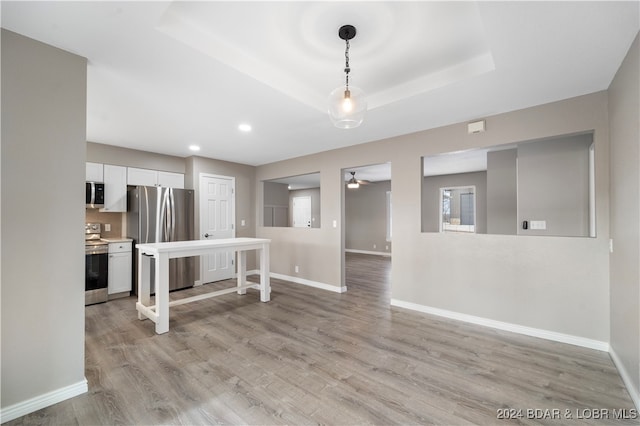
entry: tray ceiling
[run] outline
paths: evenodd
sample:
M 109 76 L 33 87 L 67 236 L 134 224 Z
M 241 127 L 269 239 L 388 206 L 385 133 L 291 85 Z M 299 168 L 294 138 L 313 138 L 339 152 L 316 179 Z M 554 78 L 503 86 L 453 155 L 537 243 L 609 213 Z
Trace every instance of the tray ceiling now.
M 382 2 L 132 2 L 0 1 L 2 27 L 87 58 L 87 137 L 89 141 L 185 157 L 192 155 L 189 144 L 202 147 L 196 155 L 254 165 L 262 164 L 480 118 L 607 89 L 639 29 L 639 2 Z M 330 91 L 344 82 L 344 42 L 337 37 L 337 28 L 346 23 L 357 26 L 358 34 L 351 44 L 352 83 L 367 92 L 370 108 L 361 127 L 345 131 L 332 126 L 326 112 L 326 100 Z M 252 132 L 239 132 L 238 124 L 250 123 Z

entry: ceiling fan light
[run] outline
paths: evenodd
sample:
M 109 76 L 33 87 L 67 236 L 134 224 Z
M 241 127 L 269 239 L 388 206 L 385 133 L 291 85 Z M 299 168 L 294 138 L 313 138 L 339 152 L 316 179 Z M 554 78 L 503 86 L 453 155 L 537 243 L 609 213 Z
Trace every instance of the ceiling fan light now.
M 367 101 L 363 91 L 359 88 L 354 86 L 349 86 L 348 91 L 342 86 L 335 89 L 330 93 L 328 101 L 329 106 L 328 111 L 331 121 L 336 127 L 344 129 L 349 129 L 357 127 L 363 122 L 367 106 Z
M 358 181 L 355 177 L 355 173 L 357 172 L 349 172 L 351 173 L 351 177 L 348 182 L 347 184 L 347 188 L 351 189 L 355 189 L 359 188 L 360 185 Z

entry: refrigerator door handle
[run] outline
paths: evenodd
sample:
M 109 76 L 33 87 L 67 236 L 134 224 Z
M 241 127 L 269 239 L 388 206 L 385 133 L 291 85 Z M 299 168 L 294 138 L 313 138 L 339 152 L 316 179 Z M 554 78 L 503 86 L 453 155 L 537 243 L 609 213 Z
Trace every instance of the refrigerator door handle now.
M 164 242 L 169 241 L 168 222 L 168 214 L 169 216 L 168 207 L 168 201 L 169 191 L 165 189 L 164 192 L 160 214 L 160 218 L 163 234 L 160 242 Z
M 144 196 L 146 207 L 145 214 L 146 212 L 146 218 L 145 222 L 146 226 L 146 232 L 144 240 L 144 244 L 149 242 L 149 199 L 147 189 L 148 188 L 144 187 Z
M 175 203 L 175 196 L 172 188 L 169 189 L 170 193 L 170 199 L 171 221 L 171 233 L 170 235 L 171 241 L 175 241 L 176 238 L 175 233 L 176 226 Z
M 172 222 L 172 217 L 171 200 L 172 196 L 171 189 L 167 188 L 165 191 L 166 206 L 165 209 L 166 214 L 165 223 L 165 241 L 173 241 L 172 238 L 171 226 Z

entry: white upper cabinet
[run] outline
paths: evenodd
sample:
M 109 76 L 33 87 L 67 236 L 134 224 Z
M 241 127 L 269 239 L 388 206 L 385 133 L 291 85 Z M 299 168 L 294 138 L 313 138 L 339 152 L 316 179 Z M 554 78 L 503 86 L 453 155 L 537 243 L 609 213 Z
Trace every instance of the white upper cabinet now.
M 127 212 L 127 167 L 104 164 L 104 170 L 105 200 L 104 207 L 99 211 L 106 212 Z
M 167 172 L 159 171 L 158 174 L 158 185 L 164 187 L 169 187 L 173 188 L 184 189 L 184 174 L 178 173 Z
M 127 170 L 127 185 L 157 186 L 168 187 L 183 189 L 184 187 L 184 174 L 168 172 L 146 169 L 142 169 L 129 167 Z
M 144 186 L 157 186 L 157 176 L 158 172 L 154 170 L 146 169 L 142 169 L 129 167 L 127 170 L 127 184 L 137 186 L 139 185 Z
M 103 182 L 103 164 L 99 163 L 94 163 L 86 162 L 86 182 Z

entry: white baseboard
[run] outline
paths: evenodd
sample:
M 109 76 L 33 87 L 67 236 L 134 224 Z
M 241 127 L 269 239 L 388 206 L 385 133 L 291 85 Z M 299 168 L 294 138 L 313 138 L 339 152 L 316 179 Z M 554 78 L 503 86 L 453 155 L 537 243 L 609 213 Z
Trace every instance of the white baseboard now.
M 339 287 L 319 282 L 309 280 L 297 277 L 289 276 L 282 274 L 274 273 L 270 273 L 270 277 L 288 281 L 296 283 L 321 289 L 339 293 L 343 293 L 347 291 L 347 287 L 345 286 Z
M 63 401 L 82 394 L 88 392 L 88 384 L 86 378 L 83 381 L 58 389 L 13 405 L 0 409 L 0 423 L 4 423 L 15 419 L 41 409 Z
M 620 375 L 635 405 L 636 409 L 640 411 L 640 390 L 636 388 L 629 374 L 624 365 L 613 348 L 610 348 L 609 352 L 610 356 Z
M 345 249 L 345 252 L 361 254 L 375 255 L 382 256 L 391 257 L 391 253 L 389 252 L 368 251 L 363 250 L 349 249 Z
M 391 299 L 391 305 L 443 317 L 488 327 L 516 333 L 574 345 L 607 352 L 609 351 L 609 343 L 601 341 L 535 328 L 483 318 L 456 312 L 441 309 L 402 301 L 395 299 Z

